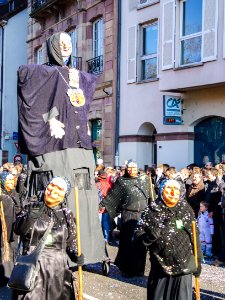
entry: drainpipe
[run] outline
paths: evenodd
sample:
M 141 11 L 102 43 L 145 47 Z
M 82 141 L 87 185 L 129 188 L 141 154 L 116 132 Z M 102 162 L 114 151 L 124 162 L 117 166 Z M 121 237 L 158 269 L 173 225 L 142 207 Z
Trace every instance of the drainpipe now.
M 118 36 L 117 55 L 117 72 L 116 91 L 116 119 L 115 138 L 115 166 L 119 166 L 119 137 L 120 109 L 120 71 L 121 51 L 121 5 L 122 0 L 118 0 Z
M 1 34 L 1 66 L 0 75 L 1 79 L 0 84 L 0 150 L 2 150 L 2 137 L 3 131 L 2 133 L 3 127 L 2 121 L 3 117 L 3 110 L 2 112 L 3 106 L 3 72 L 4 54 L 4 27 L 6 26 L 7 22 L 6 20 L 0 20 Z

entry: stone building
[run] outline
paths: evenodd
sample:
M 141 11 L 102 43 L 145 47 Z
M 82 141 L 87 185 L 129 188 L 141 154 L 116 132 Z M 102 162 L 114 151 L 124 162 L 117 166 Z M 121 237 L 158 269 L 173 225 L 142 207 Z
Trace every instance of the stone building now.
M 28 50 L 28 63 L 36 63 L 40 64 L 46 62 L 46 39 L 54 33 L 61 31 L 67 32 L 72 37 L 73 51 L 73 65 L 77 68 L 98 75 L 98 80 L 97 87 L 91 107 L 89 115 L 89 120 L 92 125 L 92 135 L 95 158 L 103 158 L 105 165 L 114 165 L 115 153 L 115 140 L 116 104 L 117 48 L 117 1 L 111 0 L 107 0 L 103 1 L 97 0 L 77 1 L 73 0 L 28 0 L 28 12 L 30 16 L 28 23 L 28 34 L 27 38 Z

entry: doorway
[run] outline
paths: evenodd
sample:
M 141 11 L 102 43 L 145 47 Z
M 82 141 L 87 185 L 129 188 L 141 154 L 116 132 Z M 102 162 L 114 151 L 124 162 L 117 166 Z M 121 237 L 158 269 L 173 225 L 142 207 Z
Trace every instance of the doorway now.
M 225 118 L 219 117 L 211 117 L 202 121 L 196 125 L 194 130 L 195 134 L 194 151 L 194 159 L 195 163 L 201 167 L 205 165 L 209 161 L 213 163 L 214 165 L 225 161 Z

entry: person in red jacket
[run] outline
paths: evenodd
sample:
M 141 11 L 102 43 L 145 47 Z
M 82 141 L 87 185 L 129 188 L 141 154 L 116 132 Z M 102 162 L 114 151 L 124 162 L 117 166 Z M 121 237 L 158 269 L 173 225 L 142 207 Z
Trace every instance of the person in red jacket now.
M 108 176 L 106 172 L 107 171 L 101 170 L 97 172 L 99 173 L 98 174 L 96 184 L 97 190 L 98 188 L 99 203 L 106 197 L 108 193 L 112 186 L 108 180 Z M 107 245 L 110 239 L 111 225 L 111 223 L 109 214 L 107 211 L 105 207 L 101 208 L 99 208 L 99 217 L 102 228 L 103 234 L 106 243 Z

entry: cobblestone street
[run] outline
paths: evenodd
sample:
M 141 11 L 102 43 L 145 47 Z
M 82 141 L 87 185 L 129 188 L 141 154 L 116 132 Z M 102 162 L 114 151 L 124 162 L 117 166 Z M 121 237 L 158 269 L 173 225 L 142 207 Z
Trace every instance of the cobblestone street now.
M 121 276 L 121 274 L 117 267 L 112 263 L 110 267 L 109 276 L 102 276 L 102 263 L 85 266 L 83 273 L 83 291 L 85 300 L 104 300 L 108 299 L 131 300 L 147 300 L 147 290 L 146 290 L 148 275 L 150 267 L 148 257 L 147 259 L 146 268 L 144 277 L 125 278 Z M 225 267 L 216 267 L 209 264 L 202 264 L 203 270 L 200 278 L 201 296 L 201 300 L 210 300 L 225 299 Z M 118 248 L 115 246 L 109 246 L 109 254 L 112 261 L 114 261 Z M 9 293 L 5 293 L 5 289 L 0 289 L 0 300 L 6 300 L 10 299 Z
M 117 267 L 111 264 L 108 278 L 102 275 L 102 264 L 97 264 L 86 267 L 84 274 L 84 293 L 100 300 L 111 299 L 131 300 L 143 299 L 143 300 L 147 299 L 146 290 L 148 275 L 150 267 L 148 257 L 145 272 L 145 276 L 143 277 L 126 278 L 122 277 Z M 225 268 L 220 267 L 216 267 L 209 264 L 203 264 L 202 266 L 203 270 L 200 278 L 201 296 L 201 300 L 221 299 L 225 299 Z M 109 246 L 109 254 L 113 262 L 117 252 L 117 247 Z

